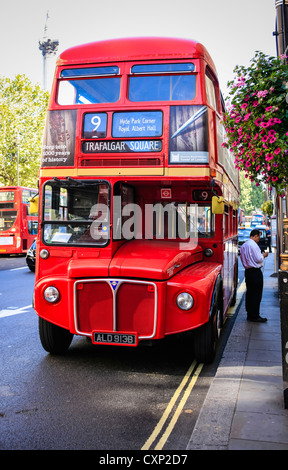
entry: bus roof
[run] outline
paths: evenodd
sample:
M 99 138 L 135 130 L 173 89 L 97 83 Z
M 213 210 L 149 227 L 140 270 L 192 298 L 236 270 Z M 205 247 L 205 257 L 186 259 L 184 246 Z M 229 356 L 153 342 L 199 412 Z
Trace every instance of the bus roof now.
M 199 58 L 203 58 L 210 66 L 216 74 L 216 68 L 206 48 L 200 43 L 194 40 L 177 38 L 161 37 L 131 38 L 110 39 L 77 46 L 68 49 L 61 53 L 57 61 L 57 66 L 63 66 L 81 64 L 88 64 L 98 62 L 115 62 L 131 60 L 166 60 Z

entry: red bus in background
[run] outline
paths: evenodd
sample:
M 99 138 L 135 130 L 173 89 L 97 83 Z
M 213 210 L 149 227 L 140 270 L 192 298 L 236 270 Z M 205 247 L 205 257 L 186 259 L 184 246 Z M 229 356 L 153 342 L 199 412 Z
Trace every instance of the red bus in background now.
M 31 209 L 29 200 L 39 193 L 37 189 L 15 186 L 8 186 L 4 187 L 0 187 L 0 254 L 21 254 L 26 253 L 35 238 L 38 231 L 38 213 L 31 213 Z
M 222 145 L 225 136 L 221 118 L 224 107 L 213 62 L 206 49 L 196 41 L 168 38 L 132 38 L 97 42 L 72 48 L 62 53 L 58 59 L 48 111 L 39 178 L 39 229 L 37 245 L 34 307 L 39 317 L 40 339 L 45 350 L 54 354 L 66 352 L 74 335 L 87 336 L 93 344 L 136 346 L 141 342 L 161 339 L 169 335 L 193 333 L 191 340 L 191 355 L 201 362 L 213 361 L 218 335 L 229 307 L 235 300 L 237 285 L 237 240 L 239 193 L 239 182 L 232 155 Z

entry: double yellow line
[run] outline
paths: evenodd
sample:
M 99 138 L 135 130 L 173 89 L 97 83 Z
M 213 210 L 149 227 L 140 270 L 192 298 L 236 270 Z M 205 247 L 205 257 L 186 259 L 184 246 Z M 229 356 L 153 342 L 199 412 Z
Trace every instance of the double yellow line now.
M 191 392 L 199 376 L 204 365 L 201 362 L 197 367 L 197 362 L 194 360 L 182 380 L 166 408 L 160 420 L 154 430 L 141 449 L 142 450 L 146 450 L 150 449 L 156 439 L 157 439 L 174 408 L 176 403 L 185 387 L 188 382 L 188 384 L 184 393 L 170 420 L 170 421 L 158 442 L 155 446 L 153 450 L 162 450 L 176 423 Z M 233 316 L 237 309 L 245 289 L 245 279 L 237 289 L 238 296 L 237 301 L 235 306 L 230 308 L 227 315 L 229 317 Z
M 194 386 L 202 369 L 204 364 L 200 363 L 196 369 L 195 368 L 198 363 L 194 360 L 182 380 L 166 408 L 160 420 L 151 435 L 147 440 L 141 449 L 142 450 L 146 450 L 150 449 L 155 440 L 157 439 L 170 415 L 180 395 L 188 382 L 189 382 L 185 391 L 179 403 L 174 412 L 166 429 L 159 440 L 157 444 L 154 448 L 154 450 L 161 450 L 165 444 L 173 429 Z

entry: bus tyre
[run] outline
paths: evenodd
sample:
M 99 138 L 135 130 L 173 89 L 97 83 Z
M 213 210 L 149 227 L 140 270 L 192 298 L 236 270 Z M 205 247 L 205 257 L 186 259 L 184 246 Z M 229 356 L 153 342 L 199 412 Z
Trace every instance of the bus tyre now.
M 216 343 L 213 332 L 213 325 L 210 319 L 209 322 L 203 325 L 194 332 L 194 338 L 193 342 L 194 350 L 194 357 L 197 361 L 202 363 L 207 364 L 212 362 L 215 356 L 215 351 Z
M 52 354 L 62 354 L 66 352 L 70 345 L 74 335 L 67 330 L 51 323 L 39 317 L 39 332 L 41 343 L 44 349 L 48 352 Z
M 212 304 L 211 315 L 209 321 L 194 331 L 193 348 L 194 358 L 199 362 L 207 364 L 213 361 L 215 356 L 217 343 L 223 323 L 222 293 L 222 289 L 218 289 L 215 297 L 213 305 Z

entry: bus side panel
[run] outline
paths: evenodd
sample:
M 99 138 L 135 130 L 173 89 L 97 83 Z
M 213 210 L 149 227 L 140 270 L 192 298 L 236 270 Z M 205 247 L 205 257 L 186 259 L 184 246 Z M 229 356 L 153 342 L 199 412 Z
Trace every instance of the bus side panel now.
M 209 313 L 214 285 L 217 277 L 221 273 L 222 265 L 217 263 L 203 262 L 192 266 L 182 271 L 167 283 L 167 297 L 166 320 L 166 334 L 171 334 L 196 328 L 201 326 L 209 320 Z M 177 295 L 182 292 L 188 292 L 194 297 L 194 306 L 188 311 L 183 311 L 178 308 L 176 304 Z

